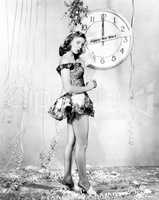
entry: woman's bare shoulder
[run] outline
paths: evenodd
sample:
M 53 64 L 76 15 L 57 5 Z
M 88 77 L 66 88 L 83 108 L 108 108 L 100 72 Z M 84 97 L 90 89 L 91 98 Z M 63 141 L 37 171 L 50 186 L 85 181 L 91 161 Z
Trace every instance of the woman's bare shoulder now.
M 68 52 L 62 56 L 59 62 L 59 64 L 63 64 L 72 63 L 74 62 L 72 56 L 71 58 L 71 54 Z

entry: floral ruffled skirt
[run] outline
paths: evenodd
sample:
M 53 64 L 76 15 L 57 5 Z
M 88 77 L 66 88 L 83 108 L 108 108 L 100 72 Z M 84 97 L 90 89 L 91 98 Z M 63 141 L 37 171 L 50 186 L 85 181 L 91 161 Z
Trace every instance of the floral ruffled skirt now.
M 48 112 L 51 116 L 57 120 L 62 120 L 66 118 L 69 120 L 73 120 L 72 119 L 81 115 L 85 114 L 89 115 L 93 117 L 94 115 L 93 103 L 86 92 L 85 93 L 75 94 L 71 94 L 67 93 L 63 95 L 58 98 L 57 99 L 53 105 L 49 108 Z

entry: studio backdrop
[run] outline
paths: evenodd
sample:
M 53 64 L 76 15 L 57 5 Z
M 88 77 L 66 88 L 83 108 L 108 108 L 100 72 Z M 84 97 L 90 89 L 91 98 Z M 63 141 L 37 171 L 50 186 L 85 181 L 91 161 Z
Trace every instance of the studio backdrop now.
M 53 156 L 51 163 L 52 167 L 63 167 L 63 157 L 66 135 L 66 121 L 61 122 L 57 122 L 47 114 L 49 107 L 59 95 L 61 90 L 61 85 L 60 78 L 56 71 L 59 60 L 58 48 L 66 36 L 69 32 L 67 21 L 63 18 L 66 8 L 63 1 L 49 0 L 0 0 L 0 164 L 1 168 L 19 167 L 29 165 L 40 166 L 45 159 L 50 150 Z M 159 128 L 158 124 L 159 116 L 159 49 L 158 51 L 159 35 L 158 19 L 159 17 L 159 3 L 157 0 L 147 1 L 141 0 L 135 2 L 135 12 L 133 28 L 134 43 L 132 51 L 132 56 L 129 55 L 125 61 L 116 67 L 110 70 L 86 69 L 86 79 L 96 79 L 98 86 L 92 93 L 90 90 L 89 94 L 94 103 L 95 111 L 95 117 L 90 119 L 90 125 L 89 140 L 87 154 L 88 165 L 93 165 L 97 166 L 158 165 L 159 161 L 158 152 L 159 154 Z M 101 9 L 110 9 L 123 15 L 130 24 L 132 17 L 132 1 L 124 0 L 101 0 L 95 1 L 88 0 L 84 1 L 88 6 L 90 10 Z M 50 149 L 51 143 L 56 143 L 56 148 Z

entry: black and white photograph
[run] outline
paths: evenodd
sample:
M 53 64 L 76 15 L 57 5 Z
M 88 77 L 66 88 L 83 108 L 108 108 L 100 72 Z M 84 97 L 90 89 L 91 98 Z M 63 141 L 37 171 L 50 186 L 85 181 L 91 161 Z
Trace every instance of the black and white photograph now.
M 138 0 L 24 0 L 0 0 L 0 200 L 159 200 L 159 83 L 159 28 L 158 24 L 159 14 L 159 2 L 155 0 L 148 1 Z

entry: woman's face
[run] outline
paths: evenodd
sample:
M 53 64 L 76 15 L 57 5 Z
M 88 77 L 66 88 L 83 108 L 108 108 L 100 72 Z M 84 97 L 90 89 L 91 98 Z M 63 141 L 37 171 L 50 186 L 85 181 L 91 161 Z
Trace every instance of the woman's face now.
M 77 54 L 81 52 L 81 50 L 83 47 L 85 43 L 85 39 L 81 37 L 74 37 L 74 38 L 71 42 L 71 51 L 75 54 Z

